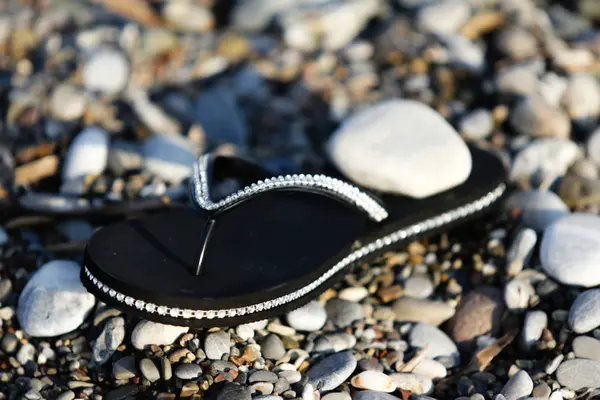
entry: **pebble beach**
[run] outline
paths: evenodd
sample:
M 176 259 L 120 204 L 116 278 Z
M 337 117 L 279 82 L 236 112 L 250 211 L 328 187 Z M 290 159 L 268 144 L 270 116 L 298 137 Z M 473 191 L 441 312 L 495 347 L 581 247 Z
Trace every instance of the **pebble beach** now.
M 341 400 L 586 400 L 600 397 L 600 0 L 8 0 L 0 2 L 0 400 L 74 399 Z M 146 321 L 100 302 L 80 282 L 84 248 L 94 232 L 109 223 L 188 204 L 192 164 L 204 153 L 249 156 L 275 175 L 320 173 L 332 163 L 350 180 L 377 190 L 421 199 L 461 184 L 474 169 L 466 143 L 495 153 L 507 167 L 510 193 L 505 203 L 482 219 L 412 243 L 348 270 L 343 280 L 301 308 L 270 319 L 237 326 L 201 329 Z M 214 190 L 224 196 L 237 189 L 231 182 Z

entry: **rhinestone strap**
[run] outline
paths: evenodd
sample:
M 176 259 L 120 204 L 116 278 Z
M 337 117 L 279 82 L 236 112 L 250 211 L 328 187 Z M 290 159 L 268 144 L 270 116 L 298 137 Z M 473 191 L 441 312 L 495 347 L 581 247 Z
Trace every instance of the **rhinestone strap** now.
M 505 184 L 500 184 L 496 189 L 479 199 L 455 209 L 394 232 L 378 239 L 354 251 L 337 263 L 323 275 L 308 285 L 289 294 L 268 301 L 237 308 L 214 310 L 202 310 L 184 309 L 149 303 L 120 293 L 100 281 L 84 265 L 84 272 L 87 278 L 100 290 L 119 302 L 149 313 L 156 313 L 163 316 L 168 315 L 175 318 L 192 319 L 219 319 L 245 315 L 271 309 L 294 301 L 306 295 L 317 288 L 340 271 L 351 264 L 378 250 L 395 243 L 440 227 L 478 212 L 489 206 L 502 196 L 506 188 Z
M 303 174 L 280 176 L 258 181 L 234 193 L 215 203 L 210 198 L 207 168 L 212 155 L 206 153 L 194 164 L 193 177 L 194 198 L 200 207 L 207 210 L 213 210 L 228 206 L 258 193 L 280 188 L 307 187 L 314 188 L 334 195 L 342 200 L 353 204 L 367 213 L 372 220 L 379 222 L 387 218 L 388 213 L 381 205 L 370 196 L 357 188 L 343 181 L 323 175 L 307 175 Z

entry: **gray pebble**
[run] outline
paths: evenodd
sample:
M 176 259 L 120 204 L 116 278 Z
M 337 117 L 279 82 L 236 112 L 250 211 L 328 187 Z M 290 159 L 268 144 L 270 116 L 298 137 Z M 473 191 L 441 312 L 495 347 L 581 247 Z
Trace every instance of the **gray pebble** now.
M 231 340 L 230 336 L 227 332 L 223 331 L 219 331 L 211 333 L 206 337 L 204 345 L 204 350 L 207 356 L 211 360 L 220 360 L 224 355 L 229 353 Z
M 371 370 L 372 371 L 383 372 L 384 369 L 380 362 L 376 359 L 372 358 L 368 359 L 361 359 L 358 363 L 359 368 L 363 371 Z
M 493 117 L 490 111 L 485 109 L 477 109 L 468 114 L 459 121 L 459 131 L 466 140 L 478 141 L 484 139 L 492 133 L 494 126 L 494 122 Z
M 75 398 L 75 394 L 73 391 L 69 390 L 69 391 L 62 392 L 56 399 L 57 400 L 72 400 Z
M 274 383 L 278 380 L 278 376 L 274 373 L 270 371 L 265 370 L 261 370 L 259 371 L 253 372 L 249 377 L 248 382 L 250 383 L 261 382 L 267 382 Z
M 364 391 L 356 392 L 353 399 L 356 400 L 399 400 L 401 399 L 389 393 L 366 390 Z
M 501 392 L 504 397 L 508 400 L 518 400 L 531 394 L 533 390 L 533 382 L 529 375 L 524 370 L 520 370 L 506 383 Z
M 564 355 L 563 354 L 559 354 L 547 363 L 544 370 L 546 373 L 550 375 L 554 373 L 557 369 L 564 359 Z
M 158 369 L 153 361 L 147 358 L 140 360 L 139 367 L 141 372 L 144 378 L 151 382 L 157 381 L 160 377 Z
M 573 340 L 572 347 L 576 357 L 590 359 L 600 361 L 600 340 L 587 336 L 578 336 Z
M 135 360 L 133 356 L 128 356 L 120 359 L 113 364 L 112 373 L 114 378 L 118 380 L 127 380 L 132 378 L 137 375 L 137 369 L 135 364 Z
M 561 385 L 573 390 L 579 390 L 583 388 L 595 388 L 600 386 L 600 361 L 585 359 L 574 359 L 562 362 L 556 372 L 556 378 Z
M 496 45 L 499 50 L 506 55 L 514 59 L 522 59 L 531 57 L 537 55 L 538 49 L 538 45 L 536 37 L 531 33 L 525 29 L 519 26 L 513 25 L 502 30 L 496 37 Z
M 535 386 L 532 393 L 532 397 L 538 397 L 543 399 L 547 399 L 550 395 L 552 391 L 548 384 L 544 382 L 541 382 L 541 383 Z
M 513 95 L 528 95 L 534 93 L 538 86 L 538 80 L 536 72 L 529 68 L 518 64 L 502 68 L 495 75 L 495 84 L 498 92 Z
M 527 349 L 532 349 L 536 344 L 541 337 L 545 328 L 546 328 L 548 320 L 546 312 L 537 310 L 539 311 L 531 311 L 526 313 L 524 322 L 524 326 L 521 334 L 522 342 L 526 350 Z
M 122 343 L 125 337 L 125 320 L 121 317 L 112 317 L 105 325 L 102 331 L 93 346 L 93 360 L 99 365 L 106 363 Z
M 307 373 L 308 381 L 313 387 L 321 391 L 328 391 L 336 388 L 350 377 L 356 368 L 357 364 L 356 358 L 352 352 L 348 351 L 338 353 L 334 354 L 320 361 L 309 369 Z
M 345 300 L 337 299 L 333 299 L 327 302 L 326 307 L 328 318 L 338 327 L 342 328 L 351 325 L 355 321 L 363 318 L 363 313 L 362 306 L 357 303 Z
M 34 346 L 30 343 L 24 343 L 19 349 L 16 355 L 16 358 L 20 365 L 24 365 L 29 361 L 30 361 L 34 360 L 36 351 Z
M 278 378 L 276 382 L 274 383 L 274 387 L 273 389 L 274 393 L 283 393 L 290 389 L 290 383 L 284 378 Z
M 3 352 L 8 354 L 12 353 L 16 350 L 18 342 L 18 340 L 17 336 L 12 333 L 8 332 L 6 333 L 5 333 L 0 344 L 0 348 L 1 348 Z
M 285 348 L 283 343 L 277 335 L 273 334 L 269 334 L 260 340 L 261 352 L 264 358 L 272 360 L 278 360 L 282 358 L 285 354 Z
M 6 299 L 11 292 L 12 290 L 12 282 L 8 279 L 0 279 L 0 303 L 6 300 Z M 0 246 L 2 246 L 2 229 L 0 226 Z
M 327 313 L 324 307 L 317 301 L 312 301 L 304 306 L 288 313 L 286 316 L 287 321 L 291 327 L 297 330 L 310 332 L 320 330 L 327 321 Z
M 569 312 L 568 321 L 570 328 L 577 333 L 586 333 L 600 326 L 600 289 L 591 289 L 583 292 L 577 297 L 573 303 Z
M 172 367 L 171 363 L 167 357 L 161 357 L 160 362 L 160 367 L 162 378 L 163 380 L 167 381 L 171 379 L 172 377 Z
M 571 124 L 569 118 L 566 113 L 559 108 L 551 105 L 542 97 L 538 95 L 533 95 L 527 97 L 520 101 L 510 115 L 509 121 L 515 130 L 520 134 L 533 137 L 553 137 L 566 139 L 570 136 L 571 128 Z
M 434 289 L 433 284 L 429 278 L 429 277 L 423 274 L 416 274 L 407 279 L 404 285 L 404 294 L 407 296 L 420 299 L 424 299 L 428 297 L 432 294 Z
M 542 232 L 542 231 L 560 218 L 568 214 L 569 210 L 562 200 L 555 193 L 539 190 L 530 190 L 532 191 L 518 192 L 508 198 L 506 205 L 506 209 L 518 209 L 522 211 L 522 219 L 523 225 L 536 231 Z
M 507 253 L 507 273 L 509 276 L 513 276 L 520 272 L 528 263 L 537 240 L 537 235 L 534 229 L 524 228 L 518 232 L 510 246 Z
M 284 370 L 279 372 L 278 371 L 278 376 L 286 379 L 290 385 L 296 383 L 300 381 L 302 377 L 301 373 L 299 371 L 291 370 Z
M 196 364 L 190 363 L 182 364 L 177 367 L 175 371 L 175 376 L 180 379 L 184 380 L 188 380 L 195 379 L 202 374 L 202 370 L 200 366 Z
M 460 362 L 460 356 L 456 345 L 449 336 L 436 327 L 422 323 L 418 323 L 413 327 L 409 335 L 409 345 L 418 349 L 429 346 L 426 356 L 431 359 L 441 356 L 447 356 L 451 362 L 451 366 L 457 366 Z

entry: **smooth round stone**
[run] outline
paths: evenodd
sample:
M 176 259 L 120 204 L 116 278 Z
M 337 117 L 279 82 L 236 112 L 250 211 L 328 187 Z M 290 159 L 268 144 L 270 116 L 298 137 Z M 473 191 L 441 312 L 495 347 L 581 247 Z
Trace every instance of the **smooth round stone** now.
M 109 149 L 108 162 L 108 168 L 116 174 L 120 175 L 128 171 L 138 170 L 143 167 L 144 159 L 142 154 L 142 150 L 138 143 L 135 142 L 118 139 L 113 141 Z
M 426 353 L 426 357 L 429 358 L 434 359 L 441 356 L 449 357 L 449 361 L 452 366 L 457 366 L 460 362 L 460 356 L 456 344 L 441 330 L 433 326 L 423 323 L 417 323 L 412 329 L 409 335 L 409 345 L 418 349 L 429 347 Z
M 573 142 L 567 139 L 555 138 L 542 138 L 534 141 L 528 145 L 517 154 L 511 167 L 510 176 L 513 181 L 530 181 L 534 175 L 539 176 L 541 180 L 554 179 L 564 175 L 569 167 L 576 161 L 580 154 L 579 147 Z
M 528 308 L 531 297 L 536 293 L 532 285 L 527 281 L 519 279 L 513 279 L 505 285 L 504 294 L 504 300 L 507 307 L 510 311 L 520 312 Z
M 229 354 L 230 349 L 231 345 L 231 340 L 230 336 L 227 332 L 223 331 L 219 331 L 208 334 L 205 340 L 204 346 L 204 350 L 207 357 L 211 360 L 220 360 L 224 355 Z
M 545 230 L 556 221 L 564 217 L 569 214 L 569 209 L 559 196 L 552 192 L 537 190 L 533 190 L 525 192 L 517 192 L 509 197 L 504 207 L 509 210 L 514 209 L 520 210 L 522 215 L 522 222 L 525 227 L 540 232 Z
M 536 72 L 532 70 L 532 69 L 522 65 L 513 65 L 500 69 L 495 75 L 495 85 L 497 90 L 501 93 L 511 95 L 519 95 L 526 96 L 535 93 L 538 87 L 538 78 Z
M 298 382 L 302 379 L 302 375 L 299 371 L 291 370 L 284 370 L 279 372 L 278 371 L 278 376 L 286 379 L 290 385 L 291 385 Z
M 352 400 L 352 399 L 349 393 L 345 392 L 342 392 L 338 393 L 330 393 L 321 398 L 321 400 Z
M 547 327 L 548 319 L 546 313 L 542 311 L 530 311 L 525 314 L 524 326 L 521 335 L 522 343 L 526 349 L 532 349 L 536 344 L 543 334 L 543 330 Z
M 141 350 L 150 345 L 167 345 L 171 344 L 180 336 L 188 331 L 190 327 L 185 327 L 169 325 L 154 322 L 145 320 L 141 320 L 135 327 L 131 335 L 131 342 L 134 347 Z
M 540 258 L 544 271 L 562 284 L 589 287 L 600 285 L 600 274 L 598 267 L 600 260 L 600 217 L 590 214 L 576 213 L 560 219 L 545 230 L 540 249 Z
M 129 79 L 130 69 L 129 63 L 125 55 L 120 51 L 109 49 L 103 49 L 94 53 L 84 64 L 82 74 L 83 83 L 87 90 L 100 92 L 109 95 L 115 94 L 123 90 L 127 84 Z
M 356 337 L 350 334 L 344 333 L 340 333 L 336 334 L 330 334 L 322 336 L 315 340 L 314 345 L 314 351 L 318 352 L 322 352 L 331 351 L 337 352 L 349 349 L 353 347 L 356 343 Z
M 307 373 L 308 380 L 307 383 L 311 385 L 316 389 L 322 391 L 327 391 L 335 389 L 349 378 L 356 368 L 357 364 L 356 356 L 350 351 L 343 351 L 345 352 L 336 353 L 320 361 L 309 369 Z
M 486 64 L 484 51 L 481 46 L 471 41 L 459 34 L 455 35 L 441 37 L 448 51 L 450 63 L 455 66 L 462 69 L 466 69 L 476 74 L 481 73 L 484 69 Z M 484 123 L 484 118 L 476 117 L 476 121 L 471 121 L 468 123 L 469 127 L 463 126 L 466 130 L 461 132 L 465 138 L 469 139 L 469 135 L 473 135 L 477 134 L 480 138 L 483 131 Z M 478 113 L 477 109 L 474 113 Z M 478 140 L 472 138 L 470 140 Z
M 176 28 L 177 30 L 189 32 L 205 32 L 211 29 L 214 24 L 214 18 L 211 12 L 205 8 L 192 2 L 168 1 L 162 11 L 162 13 L 166 21 L 169 22 L 170 26 Z
M 0 302 L 3 302 L 9 296 L 12 291 L 12 282 L 8 279 L 0 279 Z
M 404 282 L 404 293 L 406 296 L 420 299 L 424 299 L 428 297 L 433 293 L 434 289 L 433 284 L 428 276 L 421 274 L 417 274 L 412 276 Z
M 442 35 L 456 33 L 464 23 L 469 19 L 471 11 L 468 2 L 460 0 L 442 0 L 419 10 L 416 19 L 416 24 L 419 30 L 425 33 L 430 33 Z
M 505 397 L 506 400 L 518 400 L 530 395 L 532 393 L 534 385 L 532 380 L 529 375 L 525 371 L 521 370 L 514 375 L 510 379 L 505 385 L 500 393 Z
M 352 286 L 354 287 L 343 288 L 338 294 L 338 298 L 345 300 L 356 302 L 359 302 L 369 295 L 368 288 L 361 286 Z
M 566 139 L 570 136 L 571 127 L 571 123 L 566 113 L 559 108 L 548 104 L 545 99 L 538 95 L 533 95 L 525 98 L 519 102 L 510 115 L 509 120 L 514 129 L 520 134 L 535 137 L 554 137 Z
M 600 86 L 595 78 L 587 72 L 578 72 L 571 75 L 568 81 L 568 84 L 562 99 L 562 103 L 571 118 L 576 121 L 581 120 L 585 120 L 591 118 L 595 120 L 600 115 Z
M 573 303 L 569 312 L 568 319 L 568 324 L 573 331 L 577 333 L 586 333 L 600 326 L 600 289 L 591 289 L 585 291 L 578 296 Z
M 172 183 L 177 183 L 190 176 L 192 172 L 193 164 L 196 160 L 196 156 L 189 142 L 182 137 L 172 135 L 164 136 L 159 135 L 146 140 L 143 145 L 142 152 L 144 156 L 144 167 L 146 171 Z
M 353 399 L 356 400 L 401 400 L 397 397 L 388 393 L 375 391 L 370 391 L 369 390 L 365 391 L 355 392 Z
M 537 93 L 545 100 L 547 104 L 556 107 L 560 107 L 561 100 L 567 87 L 568 83 L 567 79 L 560 76 L 553 72 L 548 72 L 541 77 L 539 81 Z
M 255 333 L 255 330 L 248 324 L 244 324 L 236 327 L 236 333 L 240 338 L 244 340 L 248 340 L 254 337 Z
M 592 359 L 593 360 L 600 361 L 600 340 L 587 336 L 578 336 L 573 340 L 572 344 L 572 348 L 575 355 L 578 358 Z
M 18 303 L 17 314 L 21 328 L 31 337 L 50 337 L 60 335 L 71 331 L 79 327 L 83 322 L 95 304 L 95 297 L 86 290 L 79 278 L 80 266 L 74 262 L 66 260 L 55 260 L 43 265 L 30 279 L 21 293 Z
M 260 339 L 261 352 L 264 358 L 272 360 L 278 360 L 282 358 L 285 354 L 285 347 L 281 339 L 275 334 L 270 334 Z
M 34 360 L 35 356 L 35 347 L 30 343 L 24 343 L 19 349 L 16 355 L 16 358 L 20 365 L 24 366 L 27 362 L 32 361 Z
M 384 9 L 381 2 L 376 0 L 369 1 L 357 1 L 341 3 L 334 7 L 335 2 L 330 2 L 329 7 L 323 7 L 323 12 L 320 19 L 320 27 L 323 32 L 322 45 L 325 50 L 336 51 L 344 48 L 360 33 L 370 20 Z
M 600 166 L 600 128 L 597 128 L 589 137 L 587 144 L 587 150 L 589 157 L 596 165 L 596 166 Z
M 109 147 L 109 134 L 103 129 L 93 126 L 85 129 L 75 137 L 71 143 L 66 155 L 62 172 L 62 179 L 65 181 L 82 178 L 88 175 L 98 175 L 102 173 L 106 167 L 107 163 Z
M 141 372 L 144 378 L 151 382 L 155 382 L 160 379 L 160 375 L 158 369 L 152 360 L 145 358 L 140 361 L 139 366 Z
M 496 37 L 495 43 L 497 48 L 503 53 L 508 56 L 515 59 L 522 59 L 535 56 L 538 52 L 538 43 L 536 37 L 527 30 L 518 26 L 512 25 L 502 30 Z
M 277 382 L 278 378 L 278 376 L 274 373 L 270 371 L 264 370 L 258 370 L 260 371 L 253 372 L 250 376 L 248 380 L 249 383 L 262 382 L 266 382 L 273 383 Z
M 317 301 L 312 301 L 304 306 L 291 312 L 286 315 L 287 323 L 293 328 L 299 331 L 306 331 L 310 332 L 320 330 L 327 321 L 327 313 L 324 307 Z
M 337 327 L 343 328 L 349 326 L 354 322 L 363 318 L 363 311 L 362 306 L 357 303 L 345 300 L 337 299 L 332 299 L 326 303 L 326 309 L 328 317 Z
M 433 391 L 434 387 L 433 382 L 428 378 L 424 376 L 414 373 L 394 373 L 389 376 L 397 386 L 399 389 L 409 391 L 415 394 L 420 395 L 425 394 L 429 394 Z
M 50 99 L 50 106 L 53 116 L 59 120 L 68 121 L 74 120 L 80 118 L 84 113 L 86 106 L 86 97 L 84 92 L 69 84 L 63 83 L 56 87 L 53 92 Z
M 477 141 L 482 140 L 489 136 L 492 132 L 494 128 L 494 122 L 492 114 L 489 110 L 483 109 L 477 109 L 462 118 L 459 123 L 459 133 L 467 140 Z
M 454 307 L 444 302 L 431 300 L 418 299 L 407 297 L 402 297 L 395 301 L 392 307 L 396 321 L 418 322 L 422 322 L 430 325 L 437 326 L 450 319 L 454 315 L 455 311 Z
M 0 343 L 0 348 L 4 353 L 9 354 L 13 353 L 16 349 L 19 341 L 16 335 L 12 333 L 8 332 L 3 335 L 2 340 Z
M 439 113 L 420 102 L 409 100 L 388 100 L 359 111 L 346 120 L 332 136 L 328 143 L 328 150 L 330 158 L 342 173 L 350 179 L 365 187 L 386 192 L 401 194 L 416 198 L 423 198 L 451 188 L 464 182 L 471 173 L 471 154 L 465 143 L 455 130 Z M 398 171 L 412 171 L 409 175 Z M 439 165 L 446 166 L 440 170 Z
M 112 369 L 112 373 L 114 378 L 118 380 L 127 380 L 132 378 L 136 376 L 137 372 L 134 356 L 128 356 L 122 358 L 114 363 Z
M 363 371 L 351 379 L 351 385 L 355 388 L 372 390 L 391 393 L 396 390 L 396 383 L 388 376 L 381 372 L 373 371 Z
M 509 276 L 513 276 L 519 273 L 525 265 L 527 265 L 537 242 L 537 234 L 534 229 L 524 228 L 518 232 L 511 244 L 506 255 L 507 261 L 507 273 Z
M 585 359 L 574 359 L 562 362 L 556 372 L 556 378 L 561 385 L 572 390 L 579 390 L 585 388 L 595 388 L 600 386 L 600 361 Z
M 473 349 L 476 337 L 490 333 L 493 335 L 499 331 L 502 317 L 504 312 L 504 307 L 503 294 L 499 289 L 488 286 L 481 286 L 466 294 L 461 300 L 457 307 L 456 313 L 449 324 L 449 331 L 450 335 L 459 346 L 466 349 Z
M 180 379 L 184 380 L 188 380 L 195 379 L 202 374 L 202 368 L 198 364 L 188 363 L 186 364 L 182 364 L 177 367 L 175 371 L 175 376 Z
M 94 361 L 99 365 L 106 363 L 122 343 L 125 337 L 125 320 L 121 317 L 114 317 L 108 320 L 99 336 L 94 343 L 92 355 Z
M 430 379 L 439 379 L 443 378 L 447 376 L 447 371 L 445 366 L 439 362 L 434 360 L 428 359 L 422 359 L 412 371 L 413 373 L 424 376 Z
M 370 370 L 372 371 L 383 372 L 383 367 L 380 362 L 376 359 L 375 358 L 371 358 L 369 359 L 363 359 L 358 362 L 359 369 L 363 370 L 364 371 Z

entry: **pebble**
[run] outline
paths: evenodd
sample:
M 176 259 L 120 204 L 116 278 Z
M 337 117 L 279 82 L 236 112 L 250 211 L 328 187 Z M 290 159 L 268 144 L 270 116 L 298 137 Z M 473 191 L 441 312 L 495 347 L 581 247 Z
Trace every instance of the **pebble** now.
M 50 100 L 50 106 L 53 116 L 59 120 L 68 121 L 79 119 L 84 113 L 86 106 L 86 100 L 85 93 L 72 85 L 64 83 L 57 86 L 52 93 Z
M 361 389 L 365 389 L 378 391 L 391 393 L 396 390 L 396 384 L 393 379 L 381 372 L 373 371 L 363 371 L 351 379 L 351 385 L 357 388 Z
M 600 361 L 600 340 L 587 336 L 578 336 L 573 340 L 572 344 L 572 348 L 575 355 L 578 358 L 592 359 L 593 360 Z
M 341 328 L 346 327 L 352 324 L 352 322 L 359 320 L 363 318 L 363 311 L 362 306 L 357 303 L 346 300 L 338 299 L 332 299 L 326 303 L 326 310 L 328 317 L 336 326 Z
M 519 279 L 513 279 L 506 284 L 504 292 L 504 300 L 506 305 L 509 310 L 517 312 L 523 311 L 529 307 L 530 300 L 535 293 L 535 290 L 531 284 L 527 281 Z
M 162 13 L 165 19 L 170 25 L 178 30 L 186 32 L 205 32 L 210 30 L 214 24 L 214 18 L 210 11 L 203 7 L 187 1 L 168 1 L 162 11 Z
M 471 172 L 471 156 L 466 144 L 450 124 L 438 113 L 420 102 L 409 100 L 388 100 L 361 110 L 348 118 L 329 140 L 328 149 L 330 158 L 342 173 L 355 182 L 368 188 L 418 198 L 426 197 L 453 187 L 465 181 Z M 441 171 L 436 167 L 440 162 L 448 167 Z M 414 171 L 410 174 L 398 174 L 397 171 Z M 372 165 L 378 165 L 378 169 L 373 169 Z
M 419 30 L 428 33 L 443 35 L 451 34 L 457 32 L 462 25 L 469 19 L 471 11 L 469 5 L 466 1 L 460 0 L 443 0 L 422 8 L 418 13 L 416 19 L 416 23 Z
M 553 137 L 566 139 L 570 136 L 571 126 L 570 119 L 564 111 L 547 103 L 545 99 L 538 95 L 533 95 L 525 98 L 519 102 L 511 113 L 509 119 L 512 126 L 519 134 L 534 137 Z
M 463 137 L 467 140 L 476 141 L 483 140 L 491 134 L 494 128 L 494 122 L 492 114 L 489 110 L 483 109 L 477 109 L 464 116 L 459 123 L 459 131 L 462 137 Z
M 93 346 L 93 360 L 99 365 L 106 363 L 114 353 L 118 347 L 122 344 L 125 337 L 125 320 L 121 317 L 114 317 L 108 320 L 99 336 L 96 340 Z
M 475 339 L 479 336 L 490 333 L 493 335 L 499 331 L 502 317 L 504 312 L 504 305 L 503 294 L 499 289 L 488 286 L 480 286 L 471 291 L 464 296 L 457 307 L 456 313 L 449 324 L 449 331 L 450 335 L 461 348 L 468 349 L 473 349 L 475 344 Z
M 393 395 L 384 392 L 372 391 L 361 391 L 354 394 L 353 400 L 400 400 L 399 398 Z
M 263 370 L 261 371 L 257 371 L 252 373 L 249 377 L 248 381 L 249 383 L 262 382 L 266 382 L 273 383 L 277 382 L 278 378 L 278 376 L 274 373 L 270 371 Z
M 278 376 L 282 377 L 286 379 L 290 385 L 292 385 L 299 382 L 302 378 L 302 376 L 300 372 L 293 370 L 285 370 L 278 372 Z
M 141 350 L 150 345 L 168 345 L 174 343 L 177 338 L 188 331 L 190 327 L 185 327 L 168 325 L 145 320 L 141 320 L 134 328 L 131 335 L 131 342 L 134 347 Z
M 120 139 L 117 139 L 112 142 L 109 150 L 107 164 L 109 169 L 115 173 L 121 175 L 126 172 L 142 169 L 144 160 L 141 147 L 137 143 Z
M 125 88 L 129 80 L 130 68 L 129 63 L 125 55 L 121 52 L 117 50 L 107 49 L 102 49 L 95 52 L 84 64 L 82 74 L 83 83 L 86 89 L 93 92 L 100 92 L 109 95 L 113 95 L 119 93 Z
M 436 359 L 434 358 L 442 356 L 450 358 L 448 361 L 451 366 L 457 366 L 460 362 L 460 356 L 455 343 L 441 330 L 433 326 L 423 323 L 418 323 L 411 329 L 409 336 L 409 344 L 413 347 L 420 349 L 424 348 L 429 345 L 429 348 L 426 353 L 427 358 Z
M 447 376 L 447 371 L 445 366 L 439 362 L 434 360 L 428 359 L 422 359 L 414 368 L 412 371 L 413 373 L 424 376 L 432 380 L 435 379 L 439 379 L 443 378 Z
M 75 394 L 73 391 L 67 390 L 69 391 L 62 392 L 57 398 L 56 396 L 56 400 L 71 400 L 75 399 Z
M 227 332 L 223 331 L 219 331 L 208 334 L 205 340 L 204 346 L 204 350 L 207 357 L 211 360 L 220 360 L 224 355 L 229 354 L 231 344 L 231 340 L 230 336 Z
M 506 400 L 518 400 L 530 395 L 532 393 L 534 385 L 532 380 L 530 376 L 525 371 L 521 370 L 511 377 L 509 381 L 506 383 L 501 392 Z
M 556 193 L 545 191 L 535 190 L 515 193 L 506 201 L 506 209 L 516 209 L 521 211 L 521 220 L 524 226 L 539 232 L 542 232 L 556 221 L 561 218 L 569 214 L 569 209 Z
M 347 333 L 339 333 L 337 334 L 330 334 L 322 336 L 315 340 L 314 345 L 314 351 L 320 352 L 324 352 L 329 351 L 337 352 L 349 349 L 355 346 L 357 341 L 355 336 Z
M 79 133 L 71 143 L 64 160 L 64 165 L 62 171 L 62 181 L 77 180 L 89 175 L 100 175 L 105 169 L 107 164 L 109 145 L 109 137 L 107 132 L 101 128 L 92 126 L 85 129 Z
M 579 390 L 583 388 L 595 388 L 600 386 L 600 361 L 585 359 L 573 359 L 562 362 L 556 371 L 556 379 L 561 385 L 573 390 Z
M 407 279 L 404 284 L 404 293 L 406 296 L 420 299 L 424 299 L 428 297 L 432 294 L 434 290 L 434 286 L 429 277 L 423 274 L 416 274 Z
M 369 293 L 367 288 L 362 286 L 353 286 L 346 288 L 342 289 L 338 294 L 338 299 L 346 300 L 354 302 L 358 302 L 362 301 L 366 297 L 367 297 Z
M 328 394 L 321 398 L 321 400 L 352 400 L 351 395 L 346 392 L 341 392 L 337 393 L 332 393 Z
M 514 276 L 520 272 L 524 266 L 527 266 L 532 254 L 534 248 L 537 242 L 537 234 L 534 229 L 527 228 L 519 230 L 519 231 L 512 242 L 509 248 L 506 256 L 507 260 L 507 275 Z
M 283 343 L 281 339 L 277 335 L 273 334 L 269 334 L 264 337 L 260 340 L 261 352 L 264 358 L 272 360 L 278 360 L 282 358 L 285 354 L 285 348 Z
M 402 297 L 395 301 L 392 307 L 396 321 L 422 322 L 430 325 L 437 326 L 450 319 L 454 315 L 455 311 L 454 307 L 444 302 L 440 301 L 420 299 L 416 299 L 408 297 Z
M 542 336 L 544 330 L 547 326 L 548 320 L 546 313 L 543 311 L 537 310 L 539 311 L 530 311 L 525 314 L 524 326 L 521 335 L 522 342 L 525 348 L 529 350 L 533 349 L 536 344 Z
M 356 358 L 351 351 L 343 351 L 345 352 L 336 353 L 327 357 L 311 367 L 307 372 L 308 384 L 321 391 L 329 391 L 335 389 L 349 378 L 356 368 L 357 364 Z
M 597 272 L 597 267 L 600 262 L 600 217 L 590 214 L 576 213 L 559 219 L 545 230 L 540 249 L 540 258 L 543 270 L 550 276 L 563 284 L 587 287 L 600 285 L 600 276 Z
M 171 379 L 172 377 L 172 365 L 168 358 L 164 357 L 163 356 L 160 360 L 160 369 L 162 377 L 163 380 L 167 381 Z
M 95 297 L 86 290 L 79 278 L 80 266 L 73 261 L 63 260 L 54 260 L 45 264 L 29 279 L 18 300 L 17 316 L 22 329 L 31 337 L 48 337 L 57 336 L 72 331 L 81 325 L 95 304 Z
M 13 353 L 16 349 L 19 342 L 19 341 L 16 335 L 12 333 L 8 332 L 4 334 L 0 343 L 0 349 L 5 353 L 9 354 Z
M 576 72 L 569 77 L 568 84 L 562 99 L 562 103 L 571 119 L 577 121 L 585 121 L 590 118 L 594 123 L 600 113 L 600 85 L 596 79 L 591 75 L 585 72 Z
M 151 137 L 145 141 L 142 148 L 142 152 L 144 156 L 144 169 L 149 173 L 157 176 L 171 183 L 178 183 L 191 175 L 193 164 L 196 160 L 196 156 L 192 149 L 191 145 L 185 138 L 172 135 L 166 136 L 160 135 Z
M 132 378 L 137 375 L 137 371 L 134 356 L 127 356 L 120 359 L 113 364 L 112 371 L 113 377 L 118 380 L 127 380 Z
M 323 306 L 317 301 L 313 301 L 289 313 L 286 316 L 287 321 L 291 327 L 299 331 L 309 331 L 307 332 L 317 331 L 323 327 L 327 320 L 327 312 Z
M 576 160 L 579 156 L 580 152 L 578 146 L 570 140 L 552 137 L 536 139 L 517 154 L 511 168 L 510 175 L 512 181 L 529 182 L 534 175 L 542 182 L 552 180 L 565 174 L 567 170 Z
M 147 358 L 143 358 L 139 363 L 139 367 L 142 374 L 144 378 L 151 382 L 155 382 L 160 379 L 160 374 L 158 369 L 153 361 Z
M 587 152 L 590 159 L 597 165 L 595 166 L 600 166 L 600 127 L 591 133 L 588 139 L 587 144 Z
M 461 69 L 465 69 L 475 74 L 481 73 L 485 68 L 485 53 L 480 44 L 472 41 L 462 35 L 458 34 L 456 35 L 446 35 L 442 37 L 444 44 L 448 50 L 450 64 Z M 480 112 L 490 113 L 486 110 L 480 109 L 473 111 L 470 115 L 473 119 L 464 125 L 461 124 L 461 133 L 466 139 L 475 140 L 475 136 L 483 139 L 482 135 L 488 122 L 486 117 L 482 116 Z M 493 126 L 490 127 L 490 134 Z
M 202 374 L 202 368 L 197 364 L 190 363 L 186 364 L 182 364 L 177 367 L 175 371 L 175 376 L 180 379 L 184 380 L 188 380 L 195 379 Z
M 24 343 L 19 349 L 16 355 L 16 358 L 20 365 L 24 366 L 27 362 L 32 361 L 34 360 L 36 351 L 35 348 L 32 344 L 28 343 Z
M 575 299 L 569 311 L 568 320 L 569 327 L 576 333 L 586 333 L 600 326 L 600 289 L 591 289 L 583 292 Z
M 414 373 L 394 373 L 389 376 L 397 386 L 399 389 L 409 391 L 413 393 L 418 395 L 425 394 L 429 394 L 433 392 L 434 386 L 432 381 L 428 378 L 424 376 Z
M 498 71 L 495 76 L 495 86 L 500 93 L 516 96 L 526 96 L 535 93 L 538 86 L 538 78 L 536 72 L 532 70 L 532 69 L 522 65 L 513 65 L 503 68 Z
M 538 51 L 538 45 L 536 37 L 527 30 L 517 25 L 512 25 L 502 30 L 496 37 L 495 43 L 497 48 L 506 55 L 514 59 L 523 59 L 536 56 Z
M 217 395 L 215 400 L 252 400 L 251 392 L 250 388 L 239 385 L 234 383 L 226 382 L 221 391 Z
M 215 143 L 227 143 L 236 145 L 241 147 L 245 147 L 249 133 L 241 111 L 237 105 L 232 91 L 224 86 L 216 86 L 205 91 L 196 99 L 195 106 L 195 121 L 199 123 L 209 139 Z

